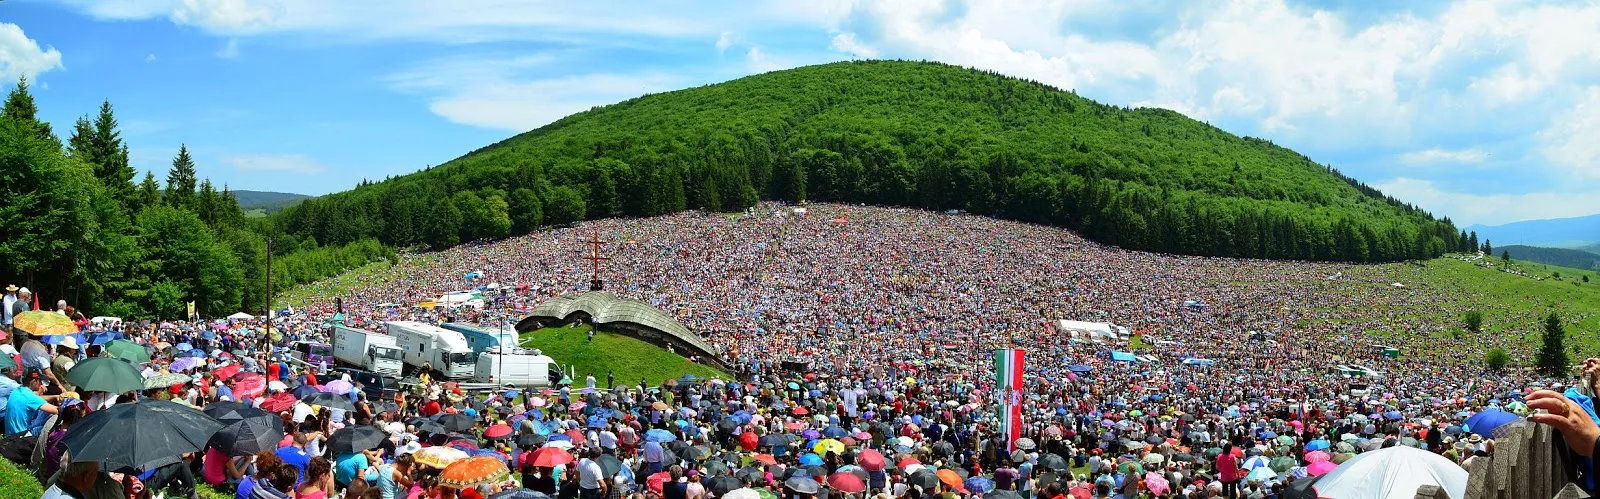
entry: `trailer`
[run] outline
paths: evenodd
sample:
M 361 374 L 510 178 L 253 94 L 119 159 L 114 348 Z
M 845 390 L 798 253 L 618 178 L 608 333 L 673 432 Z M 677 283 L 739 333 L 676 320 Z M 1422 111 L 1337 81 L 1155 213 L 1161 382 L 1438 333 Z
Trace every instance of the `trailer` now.
M 560 379 L 560 369 L 552 358 L 544 355 L 538 350 L 508 349 L 493 348 L 479 355 L 473 381 L 501 386 L 507 386 L 541 388 L 555 385 L 553 379 Z
M 445 322 L 439 326 L 445 329 L 460 332 L 466 339 L 470 347 L 475 353 L 482 354 L 489 349 L 498 347 L 515 348 L 518 344 L 518 335 L 514 329 L 504 330 L 492 330 L 479 327 L 464 322 Z
M 476 356 L 461 333 L 414 321 L 392 321 L 383 323 L 389 334 L 394 337 L 403 352 L 402 359 L 408 370 L 430 369 L 446 379 L 466 379 L 475 375 L 476 365 Z
M 402 353 L 395 337 L 377 332 L 340 325 L 334 325 L 331 332 L 333 343 L 333 356 L 340 365 L 357 368 L 384 376 L 399 378 L 403 372 Z

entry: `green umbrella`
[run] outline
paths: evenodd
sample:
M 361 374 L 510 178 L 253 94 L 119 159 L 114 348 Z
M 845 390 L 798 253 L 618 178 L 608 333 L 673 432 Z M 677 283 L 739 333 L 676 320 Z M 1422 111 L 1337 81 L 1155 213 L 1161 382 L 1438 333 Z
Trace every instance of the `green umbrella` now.
M 151 360 L 149 355 L 143 346 L 124 339 L 117 339 L 106 343 L 103 348 L 104 352 L 109 356 L 124 359 L 136 363 L 147 363 Z
M 66 382 L 72 384 L 82 391 L 97 391 L 117 394 L 142 390 L 144 386 L 143 379 L 139 371 L 126 361 L 118 358 L 99 357 L 87 359 L 78 363 L 66 374 Z
M 1269 468 L 1276 472 L 1281 473 L 1287 472 L 1298 464 L 1296 462 L 1293 458 L 1287 457 L 1275 457 L 1269 463 Z
M 1119 466 L 1123 475 L 1144 475 L 1144 468 L 1138 461 L 1124 461 Z
M 9 355 L 0 355 L 0 370 L 11 369 L 18 367 L 14 359 Z

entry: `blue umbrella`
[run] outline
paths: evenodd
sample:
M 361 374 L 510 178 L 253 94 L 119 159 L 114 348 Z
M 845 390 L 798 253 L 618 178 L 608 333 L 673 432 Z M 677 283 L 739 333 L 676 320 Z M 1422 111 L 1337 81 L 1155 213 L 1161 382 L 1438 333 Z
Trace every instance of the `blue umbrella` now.
M 1078 364 L 1074 364 L 1076 365 L 1071 365 L 1067 368 L 1072 372 L 1081 374 L 1093 372 L 1093 367 L 1088 365 Z
M 1468 418 L 1472 416 L 1472 414 L 1470 411 L 1462 410 L 1455 414 L 1455 417 L 1460 418 Z
M 838 426 L 829 426 L 821 432 L 824 437 L 835 439 L 842 438 L 850 434 Z
M 645 441 L 650 442 L 665 443 L 675 441 L 676 437 L 670 432 L 660 429 L 652 429 L 647 432 L 645 436 Z
M 1492 431 L 1496 429 L 1519 419 L 1517 415 L 1497 409 L 1490 408 L 1478 413 L 1467 420 L 1463 426 L 1466 431 L 1493 439 Z
M 789 382 L 786 386 L 788 387 L 788 389 L 794 390 L 798 390 L 800 387 L 798 383 L 793 382 Z
M 803 466 L 819 466 L 823 465 L 823 459 L 818 455 L 814 453 L 807 453 L 800 456 L 799 463 Z
M 1329 441 L 1324 439 L 1317 439 L 1309 442 L 1305 445 L 1305 449 L 1313 451 L 1320 450 L 1325 450 L 1331 447 Z
M 973 494 L 986 494 L 994 489 L 994 484 L 992 480 L 979 476 L 975 476 L 965 480 L 964 484 L 966 489 Z
M 291 393 L 298 399 L 303 399 L 321 392 L 315 386 L 309 385 L 301 385 L 294 388 Z
M 732 414 L 732 418 L 742 425 L 745 424 L 749 424 L 753 418 L 752 414 L 747 411 L 741 410 Z
M 194 349 L 183 353 L 183 356 L 202 358 L 207 357 L 207 355 L 203 350 Z
M 1385 418 L 1393 420 L 1399 420 L 1404 418 L 1403 414 L 1398 411 L 1388 411 L 1382 414 Z
M 590 416 L 587 421 L 587 426 L 590 428 L 602 428 L 606 426 L 607 422 L 606 418 L 602 416 Z
M 175 346 L 176 351 L 182 352 L 191 350 L 194 348 L 188 343 L 180 343 Z
M 570 442 L 572 441 L 571 437 L 563 433 L 560 433 L 549 436 L 547 442 L 564 441 Z

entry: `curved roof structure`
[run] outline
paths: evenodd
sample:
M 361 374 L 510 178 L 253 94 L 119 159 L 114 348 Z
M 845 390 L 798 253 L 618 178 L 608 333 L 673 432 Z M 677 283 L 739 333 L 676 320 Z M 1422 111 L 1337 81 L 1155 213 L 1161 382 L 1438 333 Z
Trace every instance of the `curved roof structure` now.
M 575 295 L 571 294 L 553 297 L 535 307 L 529 316 L 519 323 L 517 329 L 521 332 L 527 329 L 525 325 L 529 319 L 567 320 L 574 313 L 583 312 L 589 316 L 593 324 L 602 325 L 614 323 L 623 323 L 654 330 L 680 343 L 695 349 L 702 355 L 712 359 L 718 358 L 711 346 L 685 326 L 653 306 L 640 300 L 621 298 L 605 291 L 590 291 Z

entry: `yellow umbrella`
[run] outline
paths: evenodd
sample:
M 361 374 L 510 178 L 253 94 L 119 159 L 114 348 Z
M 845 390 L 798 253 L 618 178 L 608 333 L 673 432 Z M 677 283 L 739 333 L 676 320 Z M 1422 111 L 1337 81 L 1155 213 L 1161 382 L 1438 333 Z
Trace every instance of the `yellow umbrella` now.
M 41 336 L 53 336 L 73 334 L 79 332 L 79 328 L 66 316 L 60 313 L 43 311 L 28 311 L 18 315 L 14 319 L 14 326 L 32 335 Z
M 833 439 L 825 439 L 815 443 L 813 450 L 820 455 L 826 455 L 829 450 L 837 454 L 842 454 L 845 450 L 845 446 L 841 441 Z

